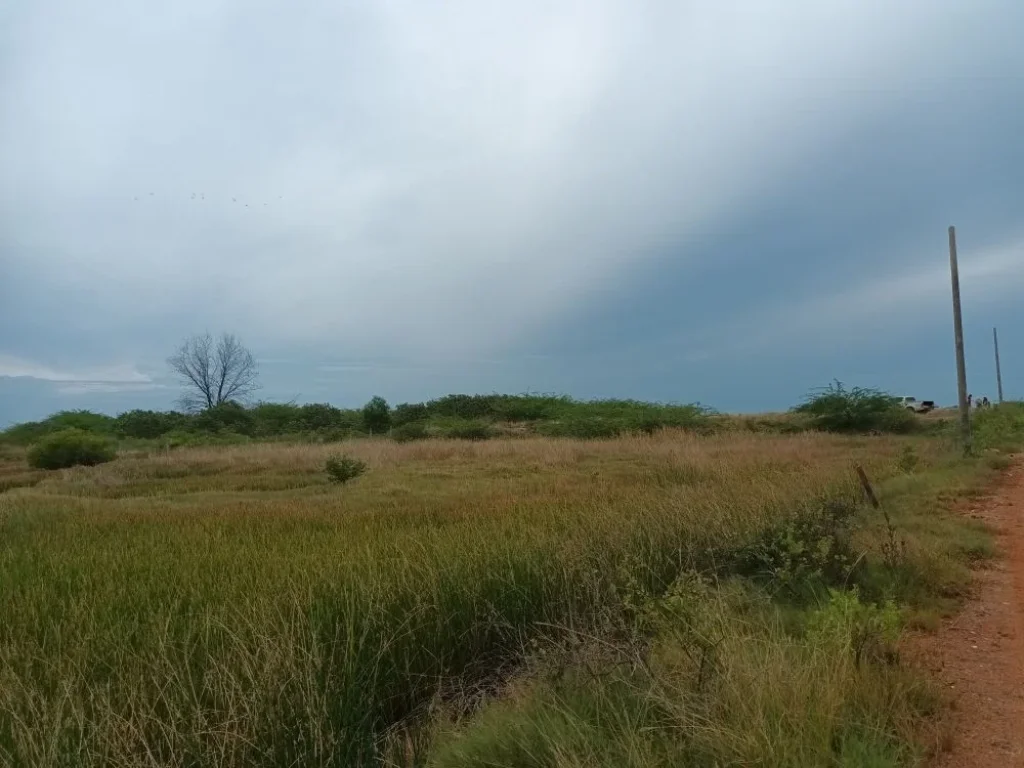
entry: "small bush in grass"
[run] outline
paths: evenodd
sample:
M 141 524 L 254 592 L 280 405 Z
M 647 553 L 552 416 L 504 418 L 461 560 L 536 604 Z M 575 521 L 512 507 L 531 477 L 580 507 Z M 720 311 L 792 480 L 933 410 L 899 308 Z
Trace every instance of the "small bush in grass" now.
M 112 441 L 105 437 L 75 428 L 70 428 L 50 435 L 44 438 L 30 448 L 27 457 L 29 465 L 35 468 L 53 470 L 75 466 L 93 466 L 113 460 L 116 455 L 116 448 Z
M 870 432 L 903 433 L 912 431 L 917 423 L 915 416 L 899 406 L 896 399 L 890 395 L 877 389 L 856 387 L 847 390 L 841 382 L 837 381 L 827 387 L 812 394 L 801 404 L 794 408 L 794 412 L 807 415 L 815 429 L 831 432 Z
M 392 439 L 401 443 L 424 439 L 429 436 L 425 425 L 421 422 L 411 422 L 403 424 L 392 429 L 391 434 Z
M 365 462 L 345 455 L 329 457 L 325 464 L 325 469 L 330 481 L 337 484 L 344 484 L 353 479 L 363 474 L 366 470 L 367 466 Z
M 735 555 L 735 569 L 742 575 L 762 582 L 772 591 L 798 600 L 814 594 L 819 587 L 841 586 L 847 583 L 856 560 L 850 533 L 850 523 L 856 511 L 856 505 L 845 499 L 835 499 L 820 505 L 810 505 L 789 519 L 763 531 L 758 539 L 740 549 Z
M 851 653 L 858 666 L 866 656 L 884 657 L 892 654 L 901 631 L 901 618 L 897 607 L 891 600 L 879 605 L 861 602 L 856 587 L 849 591 L 829 589 L 830 600 L 810 615 L 807 630 L 809 640 L 820 647 Z

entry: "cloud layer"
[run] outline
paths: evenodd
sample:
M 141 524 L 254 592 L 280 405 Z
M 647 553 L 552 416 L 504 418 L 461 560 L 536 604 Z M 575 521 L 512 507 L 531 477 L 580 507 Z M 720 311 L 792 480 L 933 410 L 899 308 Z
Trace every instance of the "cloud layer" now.
M 642 375 L 659 345 L 691 339 L 679 360 L 690 365 L 744 351 L 726 341 L 740 333 L 755 347 L 782 346 L 809 322 L 844 336 L 860 317 L 897 319 L 940 293 L 944 224 L 964 221 L 984 232 L 985 267 L 964 267 L 1008 296 L 1008 276 L 1023 273 L 1013 217 L 1023 199 L 1003 188 L 1024 166 L 1017 145 L 1024 58 L 1012 32 L 1024 25 L 1024 11 L 1007 2 L 933 3 L 610 0 L 331 3 L 315 0 L 292 3 L 184 0 L 159 9 L 93 0 L 52 0 L 6 10 L 0 95 L 0 249 L 4 271 L 0 322 L 27 330 L 0 343 L 0 376 L 145 385 L 131 366 L 154 371 L 180 336 L 207 328 L 237 330 L 262 354 L 300 360 L 291 377 L 273 368 L 283 391 L 309 390 L 310 374 L 294 372 L 331 363 L 350 368 L 318 373 L 359 379 L 358 363 L 392 386 L 411 370 L 448 370 L 454 382 L 488 381 L 503 389 L 535 377 L 541 387 L 574 386 L 596 352 L 620 355 Z M 121 378 L 55 378 L 63 369 L 89 370 L 131 359 Z M 949 163 L 964 186 L 940 198 L 934 182 Z M 519 373 L 487 375 L 488 359 Z

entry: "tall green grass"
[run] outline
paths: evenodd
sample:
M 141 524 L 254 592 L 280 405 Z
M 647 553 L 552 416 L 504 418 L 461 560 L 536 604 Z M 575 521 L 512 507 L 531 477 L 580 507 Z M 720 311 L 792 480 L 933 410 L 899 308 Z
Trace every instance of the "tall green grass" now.
M 808 515 L 767 527 L 746 551 L 766 566 L 751 573 L 742 557 L 731 567 L 683 575 L 661 593 L 630 582 L 626 593 L 632 624 L 626 634 L 579 632 L 575 642 L 549 643 L 528 670 L 469 716 L 443 707 L 424 736 L 421 763 L 432 768 L 508 765 L 548 768 L 567 766 L 753 766 L 799 768 L 822 766 L 893 768 L 920 765 L 942 742 L 943 695 L 932 682 L 901 661 L 901 640 L 907 628 L 929 631 L 969 593 L 972 563 L 995 556 L 991 535 L 980 524 L 950 512 L 950 502 L 979 494 L 1010 461 L 999 450 L 1019 450 L 1024 441 L 1020 406 L 976 411 L 973 428 L 982 457 L 963 461 L 947 436 L 903 440 L 889 471 L 868 470 L 882 499 L 882 510 L 865 507 L 853 518 L 829 524 L 830 516 Z
M 456 690 L 495 691 L 524 661 L 532 640 L 588 631 L 629 618 L 628 593 L 659 594 L 689 569 L 715 570 L 777 527 L 832 498 L 857 498 L 849 462 L 857 459 L 879 477 L 895 472 L 898 443 L 822 436 L 697 438 L 680 432 L 657 436 L 590 442 L 532 439 L 480 443 L 363 441 L 349 451 L 370 466 L 359 482 L 336 491 L 321 471 L 330 446 L 259 445 L 126 456 L 102 467 L 72 469 L 0 495 L 0 580 L 6 591 L 0 614 L 0 758 L 11 765 L 352 766 L 376 764 L 395 729 L 410 729 Z

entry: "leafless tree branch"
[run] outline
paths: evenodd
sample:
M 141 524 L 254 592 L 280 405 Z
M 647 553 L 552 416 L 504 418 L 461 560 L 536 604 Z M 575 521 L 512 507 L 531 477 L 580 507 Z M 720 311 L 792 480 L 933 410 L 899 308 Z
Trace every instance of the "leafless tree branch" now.
M 257 363 L 253 355 L 234 334 L 224 333 L 215 341 L 209 333 L 189 337 L 167 361 L 172 370 L 177 374 L 184 388 L 180 403 L 185 411 L 195 411 L 215 407 L 231 400 L 244 402 L 259 388 Z

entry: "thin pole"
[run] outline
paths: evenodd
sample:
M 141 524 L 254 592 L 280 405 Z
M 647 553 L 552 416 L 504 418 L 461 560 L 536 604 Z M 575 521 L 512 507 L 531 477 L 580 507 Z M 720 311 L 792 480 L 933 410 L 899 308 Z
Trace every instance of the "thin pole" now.
M 948 230 L 951 279 L 958 388 L 958 402 L 959 406 L 961 438 L 964 454 L 968 455 L 972 454 L 970 416 L 966 376 L 959 279 L 955 227 L 950 226 Z
M 993 336 L 995 356 L 995 361 L 997 381 L 998 399 L 999 403 L 1003 403 L 1003 389 L 1001 377 L 1001 373 L 999 351 L 997 330 L 994 326 L 993 331 Z

